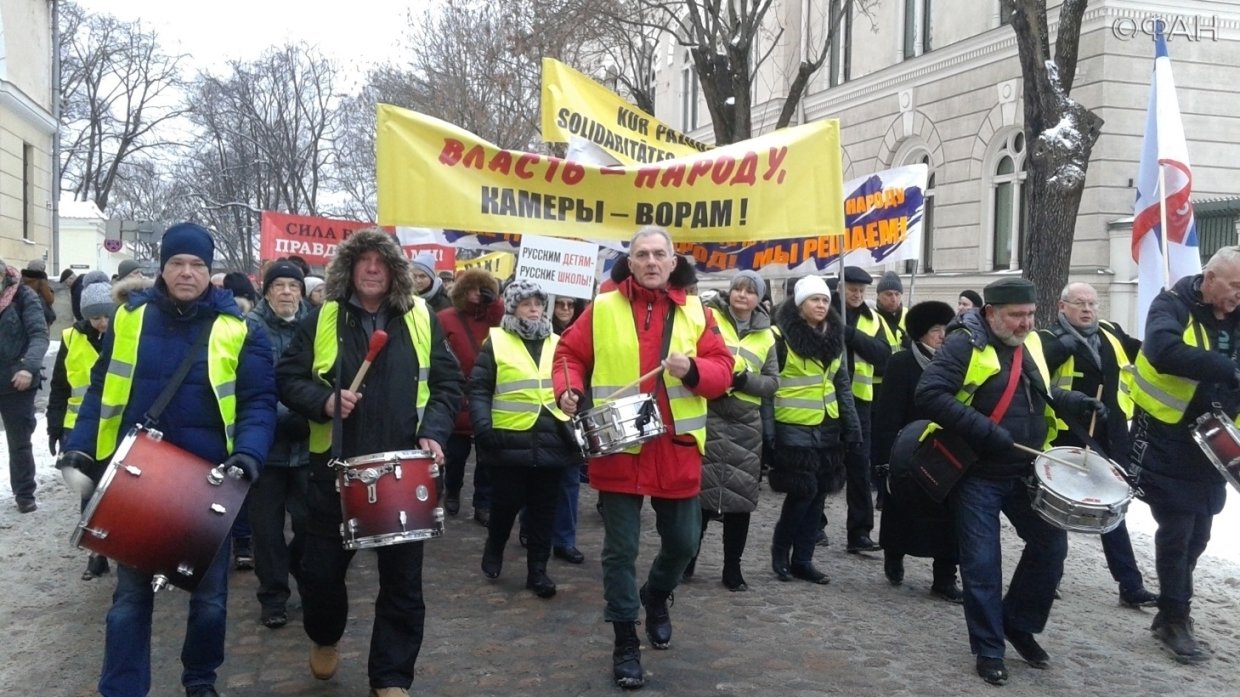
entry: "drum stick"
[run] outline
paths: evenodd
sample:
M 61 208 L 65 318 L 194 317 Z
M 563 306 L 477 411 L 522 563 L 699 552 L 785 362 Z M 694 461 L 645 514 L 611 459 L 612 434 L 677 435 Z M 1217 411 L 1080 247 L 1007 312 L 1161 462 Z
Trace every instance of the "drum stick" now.
M 1074 468 L 1083 471 L 1088 471 L 1088 467 L 1083 463 L 1076 463 L 1056 457 L 1018 443 L 1014 443 L 1013 447 L 1024 452 L 1040 457 L 1044 457 L 1049 460 L 1058 464 Z
M 350 392 L 357 392 L 361 385 L 373 361 L 385 346 L 388 339 L 387 333 L 382 330 L 376 330 L 371 336 L 367 353 L 363 362 L 360 367 L 349 388 Z
M 661 363 L 659 366 L 626 385 L 621 387 L 605 398 L 603 402 L 609 402 L 615 400 L 624 393 L 638 386 L 644 381 L 657 375 L 664 369 Z
M 1091 417 L 1088 431 L 1088 435 L 1092 440 L 1094 432 L 1097 418 L 1097 412 L 1096 410 L 1091 413 Z M 1088 457 L 1090 450 L 1089 444 L 1086 442 L 1082 456 L 1082 462 L 1083 466 L 1087 467 Z M 1101 383 L 1097 389 L 1095 399 L 1100 402 L 1103 395 L 1103 386 Z

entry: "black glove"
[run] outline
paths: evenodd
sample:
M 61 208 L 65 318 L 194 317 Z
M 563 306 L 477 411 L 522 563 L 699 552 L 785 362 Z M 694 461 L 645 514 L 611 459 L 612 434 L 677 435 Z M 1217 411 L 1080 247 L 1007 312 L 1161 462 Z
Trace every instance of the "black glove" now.
M 741 390 L 747 382 L 749 375 L 749 371 L 743 371 L 739 373 L 733 373 L 731 387 L 735 390 Z
M 1088 397 L 1081 403 L 1086 414 L 1091 412 L 1096 413 L 1098 420 L 1105 421 L 1109 414 L 1109 410 L 1103 402 L 1092 397 Z
M 850 346 L 855 339 L 856 335 L 856 328 L 852 326 L 845 326 L 845 340 Z
M 49 450 L 52 455 L 56 455 L 60 446 L 62 445 L 63 437 L 63 432 L 58 432 L 54 433 L 49 431 Z
M 254 481 L 258 478 L 260 471 L 260 463 L 249 455 L 239 453 L 235 453 L 227 458 L 222 464 L 227 471 L 234 467 L 238 468 L 241 472 L 244 478 L 250 481 Z
M 996 425 L 991 430 L 983 442 L 983 447 L 985 452 L 996 455 L 1006 452 L 1013 447 L 1015 443 L 1010 433 L 1004 427 Z
M 483 307 L 489 306 L 496 298 L 496 294 L 489 288 L 482 288 L 480 291 L 480 305 Z

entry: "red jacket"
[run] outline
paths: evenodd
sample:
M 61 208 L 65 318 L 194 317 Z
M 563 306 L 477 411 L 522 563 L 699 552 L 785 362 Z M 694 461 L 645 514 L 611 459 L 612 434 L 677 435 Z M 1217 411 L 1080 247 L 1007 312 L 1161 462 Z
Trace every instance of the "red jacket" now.
M 487 306 L 470 305 L 464 312 L 453 306 L 437 312 L 437 317 L 452 351 L 457 358 L 466 381 L 472 371 L 477 355 L 478 350 L 486 339 L 490 328 L 498 325 L 504 313 L 503 299 L 497 298 Z M 472 429 L 468 406 L 467 388 L 454 424 L 454 434 L 472 434 Z
M 698 496 L 701 478 L 701 457 L 691 436 L 667 434 L 644 443 L 637 455 L 623 453 L 596 458 L 589 461 L 590 483 L 595 490 L 681 499 Z M 639 374 L 644 374 L 657 367 L 661 360 L 664 319 L 670 302 L 684 306 L 686 294 L 681 288 L 671 287 L 664 291 L 650 291 L 629 278 L 619 284 L 618 291 L 628 296 L 632 305 L 639 343 Z M 584 394 L 587 378 L 592 372 L 595 359 L 591 305 L 560 339 L 555 355 L 555 368 L 552 372 L 555 395 L 560 395 L 569 388 Z M 706 329 L 698 340 L 689 380 L 696 371 L 697 384 L 684 383 L 694 394 L 710 399 L 722 396 L 731 385 L 733 359 L 710 313 L 706 313 Z M 671 412 L 665 390 L 658 390 L 658 407 L 666 422 Z M 655 391 L 657 376 L 642 383 L 639 390 L 648 394 Z

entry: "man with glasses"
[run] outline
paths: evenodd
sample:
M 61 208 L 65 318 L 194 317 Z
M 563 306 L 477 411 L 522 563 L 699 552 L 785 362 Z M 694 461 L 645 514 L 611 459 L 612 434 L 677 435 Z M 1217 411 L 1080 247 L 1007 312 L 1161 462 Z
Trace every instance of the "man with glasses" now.
M 1099 319 L 1097 291 L 1087 283 L 1071 283 L 1062 290 L 1058 306 L 1059 312 L 1056 325 L 1038 332 L 1055 387 L 1094 396 L 1102 389 L 1102 401 L 1108 409 L 1107 419 L 1098 421 L 1093 433 L 1094 444 L 1108 457 L 1127 469 L 1127 455 L 1130 448 L 1127 423 L 1133 414 L 1133 403 L 1128 393 L 1129 368 L 1142 343 L 1125 334 L 1119 326 Z M 1117 528 L 1101 536 L 1104 555 L 1113 578 L 1119 585 L 1120 604 L 1129 607 L 1148 607 L 1156 604 L 1157 596 L 1145 589 L 1125 523 L 1121 523 Z M 1077 433 L 1061 430 L 1053 446 L 1085 446 L 1078 434 L 1088 432 L 1089 423 L 1087 419 L 1075 424 Z

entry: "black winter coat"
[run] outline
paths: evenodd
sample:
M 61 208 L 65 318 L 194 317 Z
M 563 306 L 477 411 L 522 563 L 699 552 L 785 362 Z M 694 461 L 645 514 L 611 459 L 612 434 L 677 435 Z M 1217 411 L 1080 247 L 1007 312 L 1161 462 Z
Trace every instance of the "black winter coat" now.
M 309 461 L 309 451 L 308 446 L 309 426 L 307 418 L 302 414 L 290 409 L 280 402 L 277 406 L 277 422 L 274 441 L 266 461 L 266 466 L 298 467 L 307 465 Z M 297 322 L 307 315 L 307 306 L 303 303 L 292 321 L 277 316 L 265 298 L 245 317 L 254 324 L 264 329 L 273 346 L 274 367 L 292 343 L 297 331 Z
M 9 281 L 18 285 L 11 303 L 0 314 L 0 394 L 16 392 L 11 382 L 14 374 L 22 370 L 29 372 L 33 378 L 29 389 L 37 390 L 40 384 L 43 359 L 49 346 L 48 326 L 43 313 L 43 303 L 36 293 L 18 279 L 11 277 Z M 0 275 L 0 293 L 8 288 Z
M 771 418 L 774 424 L 776 448 L 796 447 L 817 448 L 834 448 L 843 443 L 860 443 L 862 439 L 860 424 L 852 394 L 850 375 L 842 363 L 833 380 L 839 407 L 839 420 L 825 418 L 821 424 L 813 426 L 780 423 Z M 841 355 L 843 344 L 840 330 L 841 318 L 834 308 L 829 311 L 826 323 L 828 330 L 824 333 L 815 332 L 800 315 L 798 306 L 789 297 L 776 309 L 776 322 L 780 331 L 776 343 L 778 366 L 781 372 L 785 366 L 788 349 L 805 358 L 814 358 L 827 365 Z
M 463 379 L 456 359 L 448 348 L 441 328 L 434 315 L 430 315 L 431 337 L 431 364 L 428 378 L 430 393 L 423 420 L 419 422 L 414 402 L 417 387 L 419 366 L 407 325 L 400 312 L 385 305 L 381 311 L 389 338 L 386 347 L 377 357 L 360 389 L 362 396 L 348 418 L 343 420 L 342 458 L 369 454 L 418 448 L 418 438 L 429 438 L 444 446 L 452 433 L 454 419 L 461 400 Z M 281 401 L 291 409 L 313 421 L 329 422 L 323 407 L 334 390 L 313 376 L 314 342 L 321 307 L 313 310 L 299 323 L 292 343 L 277 365 L 276 375 Z M 332 386 L 341 380 L 346 387 L 356 374 L 368 351 L 369 337 L 367 312 L 350 302 L 340 302 L 337 328 L 339 336 L 337 364 L 323 376 Z M 326 466 L 330 452 L 323 454 L 311 454 L 311 478 L 317 480 L 334 480 L 334 474 Z
M 489 467 L 563 467 L 582 463 L 583 458 L 580 450 L 571 439 L 569 423 L 559 421 L 546 409 L 541 409 L 533 427 L 524 431 L 493 428 L 491 413 L 497 374 L 497 365 L 491 341 L 485 341 L 478 353 L 469 382 L 469 407 L 475 443 L 479 451 L 479 457 Z M 544 340 L 523 340 L 523 343 L 538 365 Z
M 885 322 L 875 309 L 864 303 L 856 310 L 849 309 L 846 318 L 848 326 L 845 331 L 845 346 L 847 351 L 845 362 L 850 378 L 854 372 L 856 358 L 858 357 L 874 366 L 876 378 L 884 375 L 886 364 L 892 354 L 892 347 L 887 341 L 883 327 Z M 880 322 L 880 331 L 874 336 L 870 336 L 855 330 L 858 320 L 861 314 Z M 836 309 L 832 305 L 832 313 Z
M 63 435 L 67 404 L 72 392 L 72 388 L 68 381 L 66 364 L 68 353 L 68 344 L 62 340 L 57 354 L 49 387 L 49 395 L 46 411 L 47 431 L 49 436 L 58 438 Z M 73 326 L 75 330 L 85 336 L 96 352 L 102 352 L 103 336 L 95 331 L 88 320 L 79 320 Z

